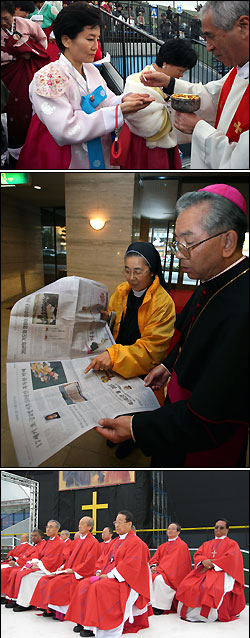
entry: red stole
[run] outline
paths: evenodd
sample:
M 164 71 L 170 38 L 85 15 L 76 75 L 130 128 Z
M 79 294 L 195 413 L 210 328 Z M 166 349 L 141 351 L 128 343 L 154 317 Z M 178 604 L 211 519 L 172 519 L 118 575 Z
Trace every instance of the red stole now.
M 248 85 L 235 112 L 226 134 L 230 142 L 238 142 L 241 133 L 249 130 L 249 85 Z M 227 99 L 232 88 L 235 78 L 237 74 L 237 69 L 238 68 L 234 67 L 228 76 L 222 88 L 219 99 L 218 104 L 215 124 L 215 128 L 217 128 L 223 110 Z

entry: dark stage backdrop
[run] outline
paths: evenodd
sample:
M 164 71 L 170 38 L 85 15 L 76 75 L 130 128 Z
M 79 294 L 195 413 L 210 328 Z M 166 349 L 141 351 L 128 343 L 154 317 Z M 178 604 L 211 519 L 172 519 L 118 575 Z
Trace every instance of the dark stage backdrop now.
M 216 520 L 226 518 L 232 526 L 249 526 L 249 475 L 248 470 L 222 470 L 168 470 L 164 471 L 164 489 L 167 493 L 168 511 L 172 521 L 177 520 L 182 527 L 189 528 L 213 526 Z M 210 540 L 213 536 L 212 530 L 196 531 L 189 532 L 182 530 L 182 537 L 190 547 L 197 547 L 206 540 Z M 231 529 L 229 533 L 230 537 L 238 542 L 242 549 L 249 549 L 249 529 Z
M 223 517 L 227 518 L 232 526 L 247 526 L 249 522 L 249 475 L 248 470 L 226 470 L 163 470 L 163 483 L 166 496 L 166 521 L 164 527 L 171 521 L 178 521 L 183 528 L 210 527 L 214 525 L 215 520 Z M 87 489 L 71 490 L 58 492 L 58 470 L 10 470 L 11 473 L 24 476 L 40 482 L 39 510 L 39 526 L 44 530 L 48 518 L 56 518 L 61 523 L 61 527 L 73 531 L 77 530 L 80 517 L 89 513 L 81 510 L 81 506 L 92 503 L 92 492 L 97 490 L 97 504 L 109 503 L 109 509 L 99 510 L 97 514 L 97 530 L 102 530 L 104 526 L 111 525 L 118 511 L 122 509 L 129 509 L 135 515 L 135 525 L 138 530 L 152 528 L 152 470 L 144 470 L 136 471 L 136 483 Z M 188 543 L 189 547 L 198 547 L 203 542 L 213 537 L 213 531 L 205 530 L 182 531 L 182 538 Z M 248 529 L 236 530 L 230 529 L 230 537 L 237 541 L 242 549 L 249 549 L 249 538 Z M 152 541 L 152 532 L 137 533 L 151 548 L 155 546 Z M 97 538 L 101 541 L 101 535 L 97 533 Z
M 86 510 L 82 511 L 81 506 L 92 504 L 92 492 L 97 491 L 97 504 L 109 504 L 108 509 L 101 509 L 97 511 L 97 530 L 101 531 L 106 526 L 111 526 L 119 510 L 128 510 L 134 515 L 135 525 L 138 529 L 148 529 L 152 527 L 152 481 L 150 472 L 140 471 L 135 472 L 135 483 L 110 486 L 58 491 L 58 471 L 36 470 L 23 472 L 13 471 L 14 474 L 21 474 L 39 482 L 39 527 L 44 530 L 48 518 L 54 518 L 60 522 L 61 528 L 77 532 L 79 519 L 87 514 L 91 515 L 91 511 Z M 152 533 L 139 534 L 149 545 Z M 97 534 L 97 539 L 102 541 L 101 534 Z

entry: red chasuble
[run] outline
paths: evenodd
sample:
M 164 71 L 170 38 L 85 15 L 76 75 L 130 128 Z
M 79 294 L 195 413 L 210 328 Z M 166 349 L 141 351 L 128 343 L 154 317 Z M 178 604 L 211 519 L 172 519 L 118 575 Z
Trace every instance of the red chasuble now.
M 176 594 L 176 598 L 183 603 L 183 607 L 181 611 L 181 616 L 185 618 L 187 607 L 201 607 L 201 615 L 207 618 L 211 608 L 217 609 L 220 603 L 224 593 L 225 572 L 235 579 L 233 590 L 225 595 L 223 601 L 218 610 L 218 620 L 225 622 L 236 619 L 236 617 L 245 607 L 243 561 L 241 552 L 237 542 L 227 537 L 224 539 L 214 539 L 203 544 L 194 555 L 195 570 L 188 574 L 180 585 Z M 207 559 L 208 558 L 223 571 L 216 571 L 213 569 L 206 569 L 201 565 L 196 567 L 200 561 Z
M 57 534 L 53 540 L 45 541 L 45 545 L 40 555 L 35 557 L 40 559 L 43 563 L 44 567 L 51 572 L 54 571 L 61 566 L 64 560 L 64 556 L 63 552 L 64 548 L 64 543 Z M 38 570 L 30 568 L 31 569 L 25 569 L 22 571 L 20 570 L 17 575 L 15 585 L 15 591 L 13 597 L 15 600 L 18 596 L 19 590 L 21 583 L 21 579 L 28 574 Z
M 136 602 L 137 609 L 143 609 L 150 601 L 148 554 L 148 546 L 130 530 L 124 539 L 116 538 L 112 541 L 108 554 L 102 555 L 96 565 L 96 569 L 100 568 L 103 574 L 108 574 L 115 566 L 124 581 L 120 582 L 114 578 L 106 578 L 92 582 L 88 578 L 79 583 L 74 597 L 65 616 L 65 620 L 69 620 L 85 626 L 96 627 L 105 630 L 113 629 L 121 624 L 123 620 L 126 604 L 131 588 L 138 592 L 139 596 Z
M 31 605 L 49 610 L 49 604 L 58 605 L 65 605 L 69 604 L 74 594 L 78 581 L 73 573 L 67 574 L 63 573 L 59 575 L 42 577 L 38 582 L 30 602 Z M 85 539 L 77 539 L 71 542 L 71 552 L 64 565 L 64 569 L 71 568 L 83 578 L 87 578 L 94 573 L 95 565 L 100 553 L 100 548 L 97 539 L 93 537 L 91 533 L 88 533 Z
M 1 560 L 1 564 L 7 564 L 10 562 L 6 559 L 9 557 L 14 557 L 18 558 L 19 557 L 24 553 L 25 553 L 27 549 L 31 547 L 30 543 L 26 542 L 27 543 L 22 543 L 11 550 L 8 553 L 6 557 L 2 562 Z
M 151 565 L 156 564 L 157 570 L 157 574 L 152 574 L 153 582 L 157 575 L 161 574 L 166 584 L 174 590 L 177 590 L 178 586 L 185 577 L 192 569 L 191 558 L 187 544 L 178 537 L 175 541 L 167 542 L 159 546 L 149 563 Z
M 27 550 L 18 558 L 18 565 L 9 570 L 8 569 L 2 570 L 1 577 L 1 591 L 7 596 L 11 599 L 16 598 L 15 593 L 17 585 L 16 584 L 18 581 L 18 586 L 17 593 L 19 590 L 21 578 L 16 581 L 19 573 L 23 574 L 21 569 L 27 562 L 33 558 L 40 558 L 42 552 L 47 542 L 44 539 L 40 541 L 36 545 L 28 546 Z

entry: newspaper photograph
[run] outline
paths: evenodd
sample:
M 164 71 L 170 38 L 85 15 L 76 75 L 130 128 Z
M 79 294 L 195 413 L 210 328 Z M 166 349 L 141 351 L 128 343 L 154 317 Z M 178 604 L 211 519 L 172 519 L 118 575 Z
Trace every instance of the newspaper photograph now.
M 7 397 L 9 421 L 19 465 L 25 467 L 36 467 L 76 438 L 96 426 L 100 418 L 113 418 L 120 415 L 159 408 L 159 404 L 152 390 L 145 387 L 141 378 L 125 379 L 111 370 L 83 372 L 96 355 L 115 343 L 106 321 L 101 319 L 100 310 L 107 309 L 109 296 L 107 288 L 101 283 L 78 277 L 65 277 L 16 302 L 11 312 L 8 343 L 7 370 Z

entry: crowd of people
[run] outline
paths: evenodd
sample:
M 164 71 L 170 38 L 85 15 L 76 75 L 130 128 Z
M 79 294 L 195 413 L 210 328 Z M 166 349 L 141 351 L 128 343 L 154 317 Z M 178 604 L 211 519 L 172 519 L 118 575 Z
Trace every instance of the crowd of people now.
M 133 514 L 127 510 L 120 510 L 112 526 L 103 528 L 101 543 L 92 533 L 94 524 L 93 518 L 85 516 L 79 520 L 79 529 L 71 542 L 69 530 L 62 530 L 59 536 L 60 523 L 53 519 L 49 520 L 46 527 L 47 542 L 41 529 L 33 529 L 31 545 L 28 541 L 28 535 L 21 535 L 21 544 L 10 551 L 1 565 L 1 603 L 15 612 L 26 612 L 35 608 L 42 610 L 42 617 L 52 617 L 59 622 L 70 621 L 74 623 L 73 631 L 84 637 L 104 638 L 111 635 L 115 638 L 120 638 L 123 633 L 134 632 L 149 627 L 149 616 L 176 613 L 181 619 L 192 622 L 234 621 L 245 608 L 243 559 L 238 543 L 228 537 L 229 523 L 223 518 L 216 520 L 214 527 L 214 537 L 202 544 L 194 554 L 194 569 L 188 546 L 180 537 L 181 527 L 178 522 L 171 522 L 167 529 L 168 540 L 157 548 L 151 556 L 148 546 L 136 533 Z
M 248 169 L 249 89 L 249 2 L 226 2 L 226 11 L 223 2 L 206 2 L 200 13 L 203 34 L 207 42 L 207 49 L 231 69 L 223 78 L 205 84 L 188 82 L 179 78 L 197 63 L 197 56 L 189 40 L 175 37 L 171 39 L 163 29 L 168 21 L 168 10 L 161 23 L 165 41 L 151 65 L 128 77 L 122 95 L 116 95 L 109 89 L 96 65 L 103 58 L 99 43 L 103 17 L 97 3 L 76 2 L 68 3 L 60 10 L 50 2 L 20 2 L 2 1 L 1 6 L 2 82 L 1 87 L 1 155 L 2 167 L 28 170 L 45 169 L 107 169 L 118 166 L 111 151 L 115 131 L 121 130 L 120 144 L 127 148 L 118 167 L 124 169 L 181 169 L 179 145 L 191 141 L 191 169 Z M 195 113 L 175 112 L 171 106 L 170 96 L 177 93 L 199 95 L 201 108 Z M 124 9 L 120 4 L 114 11 L 114 3 L 102 3 L 103 9 L 124 20 Z M 197 14 L 193 27 L 193 37 L 198 38 L 197 26 L 199 19 Z M 137 19 L 143 27 L 143 11 L 138 11 Z M 128 22 L 134 21 L 134 16 L 128 16 Z

